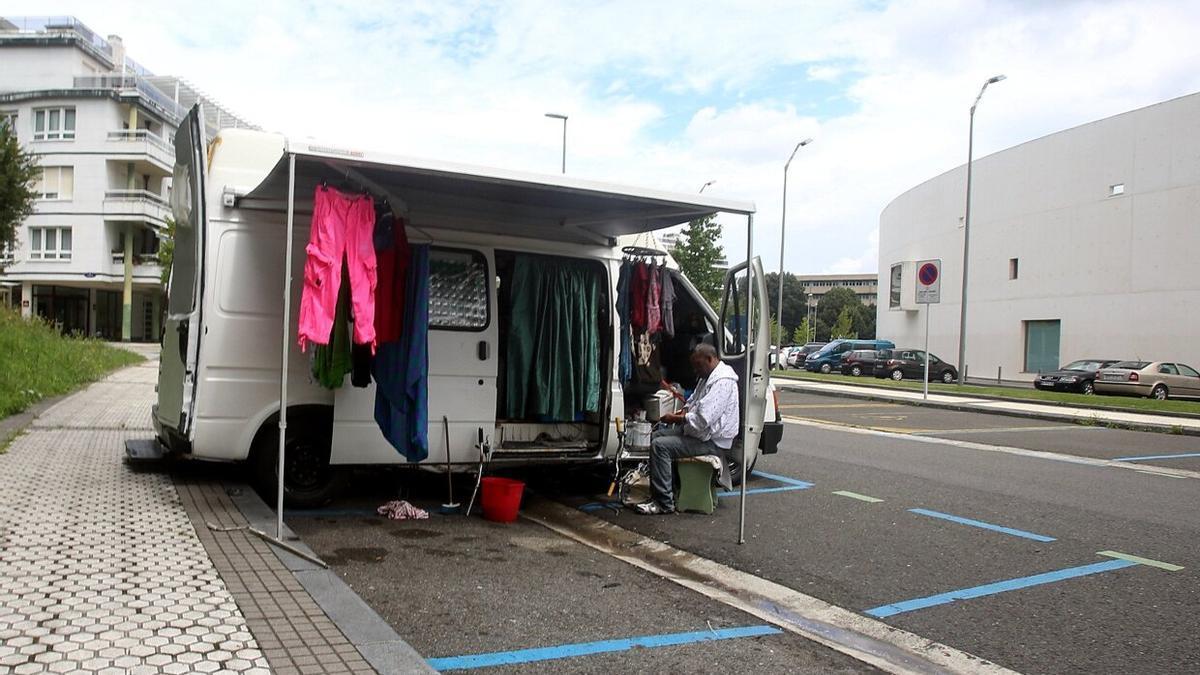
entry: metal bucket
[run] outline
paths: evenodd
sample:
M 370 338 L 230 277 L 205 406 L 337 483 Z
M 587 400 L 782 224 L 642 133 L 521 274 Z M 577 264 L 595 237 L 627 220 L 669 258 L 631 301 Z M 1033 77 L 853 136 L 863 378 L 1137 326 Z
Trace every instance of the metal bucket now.
M 651 437 L 653 426 L 650 422 L 642 422 L 638 421 L 629 423 L 626 437 L 626 444 L 631 449 L 649 449 L 651 444 Z

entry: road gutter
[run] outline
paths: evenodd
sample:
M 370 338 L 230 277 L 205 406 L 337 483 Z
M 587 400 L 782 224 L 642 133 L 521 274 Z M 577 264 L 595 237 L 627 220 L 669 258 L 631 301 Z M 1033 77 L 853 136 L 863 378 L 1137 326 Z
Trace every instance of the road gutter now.
M 1015 672 L 984 659 L 899 629 L 786 587 L 638 534 L 572 508 L 539 497 L 530 497 L 521 516 L 559 534 L 715 600 L 890 673 L 905 674 L 960 673 L 995 675 Z

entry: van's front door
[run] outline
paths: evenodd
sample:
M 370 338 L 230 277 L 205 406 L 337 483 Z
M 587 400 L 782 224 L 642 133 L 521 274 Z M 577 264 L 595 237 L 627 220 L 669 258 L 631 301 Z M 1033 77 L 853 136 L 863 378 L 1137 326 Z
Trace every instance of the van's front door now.
M 743 263 L 732 268 L 727 274 L 724 288 L 717 342 L 719 357 L 738 372 L 743 406 L 747 416 L 743 421 L 744 426 L 743 447 L 747 448 L 747 470 L 753 466 L 757 458 L 766 410 L 766 398 L 769 386 L 767 372 L 770 353 L 770 331 L 767 307 L 767 292 L 761 260 L 757 256 L 749 264 Z M 747 288 L 753 284 L 753 312 L 746 311 Z M 748 402 L 744 400 L 746 376 L 750 378 L 750 398 Z
M 205 170 L 206 142 L 200 106 L 195 105 L 177 130 L 175 141 L 176 160 L 171 191 L 171 202 L 175 226 L 173 259 L 168 289 L 167 313 L 161 347 L 158 383 L 158 400 L 152 414 L 161 439 L 172 445 L 190 441 L 195 398 L 196 366 L 202 333 L 201 320 L 204 244 L 207 221 L 205 209 Z

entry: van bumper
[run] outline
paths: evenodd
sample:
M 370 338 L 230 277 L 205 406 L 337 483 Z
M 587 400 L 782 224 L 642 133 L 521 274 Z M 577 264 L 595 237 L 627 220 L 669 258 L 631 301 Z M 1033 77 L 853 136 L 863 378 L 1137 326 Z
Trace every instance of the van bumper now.
M 778 445 L 782 438 L 783 428 L 783 424 L 780 420 L 773 422 L 766 422 L 760 437 L 759 449 L 762 454 L 774 454 L 778 452 Z

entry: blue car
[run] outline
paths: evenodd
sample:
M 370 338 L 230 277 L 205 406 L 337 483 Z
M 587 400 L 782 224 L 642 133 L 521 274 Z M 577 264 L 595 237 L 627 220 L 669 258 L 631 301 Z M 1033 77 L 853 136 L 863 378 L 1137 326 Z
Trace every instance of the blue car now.
M 837 339 L 830 342 L 816 352 L 809 355 L 804 364 L 806 370 L 813 372 L 829 373 L 839 370 L 844 355 L 854 350 L 872 350 L 893 349 L 895 346 L 893 342 L 886 340 Z

